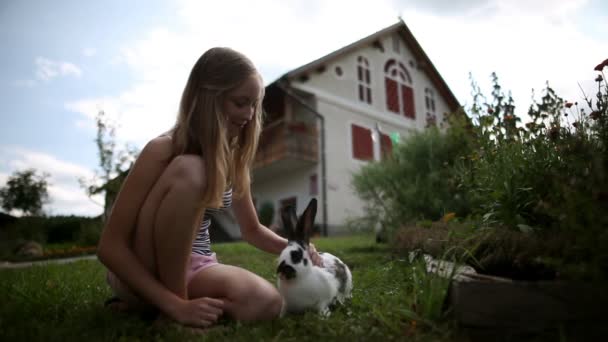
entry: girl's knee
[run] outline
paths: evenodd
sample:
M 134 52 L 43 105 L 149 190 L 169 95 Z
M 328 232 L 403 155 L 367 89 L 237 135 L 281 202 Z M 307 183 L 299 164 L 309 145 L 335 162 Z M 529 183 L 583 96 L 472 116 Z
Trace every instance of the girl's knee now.
M 169 183 L 169 186 L 178 188 L 182 191 L 191 192 L 194 194 L 202 194 L 206 183 L 205 174 L 204 161 L 200 156 L 192 155 L 179 155 L 172 160 L 167 167 L 166 172 L 166 177 L 165 181 Z

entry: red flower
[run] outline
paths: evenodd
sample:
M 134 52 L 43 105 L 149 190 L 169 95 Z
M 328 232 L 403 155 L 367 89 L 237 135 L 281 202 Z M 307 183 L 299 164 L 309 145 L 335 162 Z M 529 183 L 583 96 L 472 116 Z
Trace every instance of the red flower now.
M 565 105 L 566 108 L 571 108 L 573 104 L 574 103 L 568 102 L 566 102 Z
M 608 59 L 605 60 L 601 63 L 597 65 L 594 69 L 596 71 L 602 71 L 604 67 L 608 66 Z
M 600 115 L 600 112 L 596 110 L 597 111 L 594 111 L 590 113 L 590 117 L 594 120 L 595 120 L 599 119 Z
M 504 118 L 504 120 L 508 121 L 513 119 L 513 116 L 511 115 L 505 115 Z
M 487 111 L 490 115 L 491 114 L 495 111 L 491 108 L 488 108 Z
M 578 122 L 574 122 L 572 125 L 574 126 L 572 127 L 578 128 L 579 127 L 579 123 Z

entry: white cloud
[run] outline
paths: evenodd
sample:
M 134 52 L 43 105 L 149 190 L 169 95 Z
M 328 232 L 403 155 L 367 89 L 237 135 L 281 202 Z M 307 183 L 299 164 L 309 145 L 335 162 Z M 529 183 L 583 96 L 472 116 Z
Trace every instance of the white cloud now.
M 47 213 L 57 215 L 75 215 L 92 216 L 99 215 L 103 209 L 88 198 L 78 182 L 79 178 L 89 179 L 93 178 L 93 172 L 79 165 L 60 160 L 51 155 L 14 146 L 0 146 L 0 186 L 5 186 L 9 176 L 15 172 L 30 168 L 36 169 L 40 173 L 45 172 L 50 174 L 48 180 L 49 203 L 43 208 Z M 97 196 L 93 199 L 98 203 L 103 203 L 103 198 Z
M 82 70 L 75 65 L 69 62 L 59 61 L 55 61 L 42 57 L 36 57 L 35 63 L 37 68 L 36 73 L 36 77 L 40 80 L 45 81 L 49 81 L 55 77 L 64 76 L 71 76 L 80 77 L 82 74 Z

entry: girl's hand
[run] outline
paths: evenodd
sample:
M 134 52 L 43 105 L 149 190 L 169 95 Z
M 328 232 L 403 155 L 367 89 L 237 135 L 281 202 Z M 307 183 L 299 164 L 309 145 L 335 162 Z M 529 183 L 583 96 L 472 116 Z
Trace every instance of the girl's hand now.
M 308 251 L 312 260 L 313 265 L 320 267 L 323 267 L 323 260 L 322 258 L 317 251 L 316 248 L 313 243 L 309 243 L 309 246 Z
M 186 326 L 205 328 L 210 326 L 217 322 L 218 318 L 223 314 L 224 306 L 224 302 L 218 299 L 206 297 L 187 300 L 183 300 L 171 314 L 172 318 L 179 323 Z

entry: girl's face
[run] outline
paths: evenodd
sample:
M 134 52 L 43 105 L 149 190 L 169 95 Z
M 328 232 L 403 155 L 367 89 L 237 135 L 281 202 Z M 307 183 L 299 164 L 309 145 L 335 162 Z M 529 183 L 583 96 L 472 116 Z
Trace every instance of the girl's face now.
M 238 135 L 243 128 L 252 120 L 255 113 L 255 109 L 261 99 L 262 87 L 260 76 L 252 75 L 246 79 L 243 83 L 226 93 L 222 103 L 222 113 L 226 116 L 228 128 L 228 133 L 230 137 L 234 137 Z

